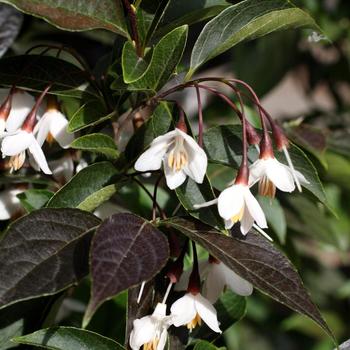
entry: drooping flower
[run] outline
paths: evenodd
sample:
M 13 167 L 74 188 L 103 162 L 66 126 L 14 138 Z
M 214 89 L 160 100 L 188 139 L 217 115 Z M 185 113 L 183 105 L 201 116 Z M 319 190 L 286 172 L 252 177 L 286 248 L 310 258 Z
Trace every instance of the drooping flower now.
M 253 293 L 253 285 L 241 277 L 223 263 L 211 257 L 210 257 L 206 271 L 206 278 L 203 287 L 203 294 L 211 303 L 215 303 L 219 297 L 226 287 L 229 287 L 231 291 L 239 295 L 243 296 L 247 296 Z
M 67 129 L 68 121 L 64 115 L 59 111 L 57 103 L 53 96 L 48 99 L 47 109 L 46 111 L 36 125 L 33 132 L 36 136 L 39 143 L 42 147 L 46 139 L 50 143 L 57 141 L 62 148 L 68 148 L 74 139 L 74 134 L 68 133 Z
M 256 182 L 259 182 L 259 194 L 265 196 L 273 198 L 275 197 L 276 187 L 280 190 L 286 192 L 291 192 L 295 190 L 295 184 L 293 174 L 291 168 L 285 165 L 280 162 L 272 155 L 267 157 L 261 158 L 254 162 L 250 167 L 249 186 L 253 186 Z M 301 184 L 307 184 L 308 182 L 304 176 L 298 171 L 294 171 L 297 177 Z
M 68 154 L 60 158 L 55 160 L 49 161 L 49 166 L 52 172 L 53 176 L 54 179 L 58 182 L 63 185 L 65 184 L 73 177 L 74 173 L 74 163 L 72 157 Z
M 205 298 L 199 293 L 194 294 L 189 292 L 182 297 L 173 303 L 170 310 L 171 311 L 172 321 L 173 325 L 177 327 L 181 326 L 186 325 L 191 332 L 197 325 L 201 325 L 202 319 L 214 332 L 221 333 L 221 331 L 219 327 L 219 323 L 217 319 L 217 313 L 214 307 L 210 301 Z
M 20 201 L 17 195 L 23 192 L 25 190 L 17 189 L 4 189 L 6 190 L 0 192 L 0 220 L 8 220 L 12 218 L 21 210 L 21 206 Z
M 166 304 L 162 303 L 158 303 L 152 315 L 145 316 L 140 319 L 136 319 L 133 323 L 133 328 L 131 333 L 129 341 L 132 350 L 138 350 L 142 345 L 144 350 L 163 350 L 165 346 L 167 338 L 167 330 L 171 324 L 171 316 L 166 316 Z
M 188 176 L 198 183 L 202 183 L 207 169 L 207 156 L 201 147 L 197 144 L 195 140 L 183 131 L 178 128 L 154 139 L 150 146 L 138 159 L 135 164 L 136 171 L 150 171 L 160 169 L 163 161 L 164 170 L 167 184 L 170 189 L 175 189 L 183 183 Z
M 240 221 L 241 225 L 240 229 L 243 235 L 247 234 L 252 227 L 255 221 L 260 228 L 267 228 L 267 225 L 265 215 L 260 205 L 249 189 L 248 185 L 241 183 L 235 183 L 235 184 L 225 189 L 218 197 L 218 210 L 220 215 L 225 221 L 225 228 L 231 228 L 236 222 Z

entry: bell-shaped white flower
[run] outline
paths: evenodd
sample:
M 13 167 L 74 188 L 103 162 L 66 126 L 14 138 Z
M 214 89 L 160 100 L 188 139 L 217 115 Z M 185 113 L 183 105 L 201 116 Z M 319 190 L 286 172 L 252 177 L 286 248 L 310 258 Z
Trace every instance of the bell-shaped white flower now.
M 170 310 L 171 311 L 172 321 L 173 325 L 177 327 L 181 326 L 186 325 L 190 331 L 198 325 L 196 324 L 201 325 L 201 319 L 214 331 L 218 333 L 222 333 L 219 327 L 219 323 L 217 319 L 217 313 L 214 307 L 210 301 L 203 297 L 200 293 L 194 294 L 190 293 L 186 293 L 185 295 L 173 303 Z
M 218 198 L 218 210 L 220 215 L 225 221 L 225 228 L 231 228 L 236 222 L 240 221 L 241 225 L 241 231 L 244 236 L 252 227 L 255 221 L 260 228 L 267 228 L 267 224 L 265 215 L 260 205 L 249 189 L 248 185 L 236 183 L 223 191 Z
M 204 151 L 196 142 L 193 138 L 181 130 L 177 128 L 176 129 L 154 139 L 150 146 L 138 159 L 135 164 L 136 171 L 150 171 L 160 169 L 163 161 L 164 170 L 167 184 L 170 189 L 175 189 L 183 183 L 188 176 L 198 183 L 202 183 L 207 169 L 207 157 Z
M 223 263 L 217 260 L 208 263 L 208 267 L 206 271 L 206 278 L 203 287 L 203 294 L 211 303 L 215 303 L 223 291 L 227 287 L 235 293 L 242 296 L 247 296 L 253 293 L 253 285 L 241 277 Z
M 166 304 L 162 303 L 158 303 L 152 315 L 146 316 L 140 319 L 136 319 L 133 323 L 133 328 L 130 335 L 129 343 L 132 350 L 138 350 L 142 345 L 144 350 L 163 350 L 165 346 L 167 339 L 167 330 L 171 324 L 171 316 L 166 316 Z
M 38 142 L 35 138 L 32 132 L 27 131 L 21 129 L 15 133 L 6 135 L 3 140 L 1 146 L 1 150 L 3 158 L 10 155 L 11 159 L 10 162 L 12 166 L 12 170 L 17 170 L 21 168 L 25 160 L 25 153 L 27 149 L 33 157 L 35 161 L 45 174 L 51 174 L 51 170 L 49 168 L 44 154 Z
M 23 192 L 25 190 L 17 189 L 7 189 L 1 192 L 0 193 L 0 220 L 8 220 L 12 218 L 21 210 L 21 206 L 20 201 L 17 195 Z
M 16 90 L 12 95 L 11 110 L 6 122 L 6 130 L 11 133 L 12 133 L 19 129 L 22 125 L 27 116 L 30 112 L 32 108 L 35 103 L 34 97 L 24 91 L 20 90 Z
M 44 114 L 41 118 L 36 125 L 34 129 L 34 133 L 40 145 L 43 145 L 46 139 L 50 144 L 54 139 L 63 148 L 68 148 L 74 139 L 74 134 L 68 133 L 67 129 L 68 121 L 64 115 L 58 110 L 53 108 L 49 108 Z
M 286 192 L 291 192 L 295 190 L 295 184 L 293 174 L 291 168 L 285 165 L 280 162 L 274 157 L 264 157 L 266 158 L 261 158 L 254 162 L 250 167 L 249 186 L 253 186 L 257 182 L 259 182 L 259 194 L 264 196 L 268 196 L 274 198 L 276 190 L 276 186 L 280 190 Z M 308 182 L 305 178 L 299 171 L 295 171 L 295 175 L 296 175 L 300 183 L 307 184 Z

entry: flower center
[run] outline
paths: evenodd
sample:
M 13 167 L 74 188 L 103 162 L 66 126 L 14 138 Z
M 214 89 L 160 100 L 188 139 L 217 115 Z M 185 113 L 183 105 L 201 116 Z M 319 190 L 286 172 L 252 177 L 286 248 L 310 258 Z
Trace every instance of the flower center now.
M 275 185 L 266 177 L 268 176 L 264 176 L 260 179 L 259 184 L 259 194 L 263 196 L 268 196 L 266 197 L 274 198 L 275 197 L 276 189 Z
M 190 332 L 198 325 L 200 326 L 202 322 L 201 323 L 201 319 L 198 313 L 197 312 L 193 320 L 191 321 L 187 324 L 187 328 L 188 328 Z
M 46 138 L 47 143 L 51 145 L 54 141 L 54 138 L 52 134 L 50 133 L 52 132 L 49 132 Z
M 187 153 L 183 144 L 185 140 L 181 137 L 176 137 L 175 141 L 175 145 L 171 151 L 170 152 L 168 158 L 168 166 L 174 170 L 172 171 L 179 171 L 183 169 L 184 167 L 188 162 L 188 157 Z
M 243 205 L 240 210 L 237 214 L 231 217 L 231 221 L 234 223 L 238 222 L 239 220 L 240 222 L 244 214 L 244 205 Z
M 19 170 L 23 165 L 25 160 L 25 151 L 22 151 L 22 152 L 14 156 L 11 156 L 9 161 L 10 171 L 10 172 Z
M 157 337 L 156 337 L 151 341 L 149 342 L 144 344 L 143 346 L 143 350 L 157 350 L 157 347 L 159 342 L 159 338 Z

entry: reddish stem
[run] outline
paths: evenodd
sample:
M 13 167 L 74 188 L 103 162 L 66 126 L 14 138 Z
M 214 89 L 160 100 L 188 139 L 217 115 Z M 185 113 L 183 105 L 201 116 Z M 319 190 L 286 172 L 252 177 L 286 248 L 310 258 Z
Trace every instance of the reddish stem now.
M 187 292 L 192 294 L 195 295 L 199 293 L 200 293 L 200 280 L 199 269 L 197 252 L 195 243 L 192 240 L 193 256 L 193 267 L 189 280 L 188 289 L 187 287 Z
M 203 121 L 202 106 L 200 92 L 198 84 L 195 84 L 196 93 L 197 97 L 198 109 L 198 143 L 200 147 L 203 147 Z

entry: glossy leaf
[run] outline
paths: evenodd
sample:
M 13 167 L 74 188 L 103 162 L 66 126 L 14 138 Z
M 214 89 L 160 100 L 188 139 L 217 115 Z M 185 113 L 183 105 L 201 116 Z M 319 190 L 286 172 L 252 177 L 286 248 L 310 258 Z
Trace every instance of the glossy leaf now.
M 28 212 L 42 208 L 49 200 L 52 197 L 53 193 L 47 190 L 37 189 L 30 189 L 26 191 L 17 195 L 17 196 L 20 200 L 22 205 L 26 210 Z
M 150 279 L 160 271 L 167 261 L 169 256 L 169 250 L 167 240 L 162 232 L 143 219 L 132 214 L 123 213 L 113 215 L 102 223 L 98 229 L 92 243 L 91 250 L 92 295 L 82 324 L 87 325 L 92 315 L 95 311 L 105 300 L 109 299 L 120 292 Z
M 121 35 L 128 37 L 122 4 L 120 0 L 101 0 L 97 1 L 93 0 L 61 0 L 57 1 L 53 0 L 38 1 L 34 0 L 1 0 L 1 2 L 9 4 L 24 12 L 43 19 L 56 26 L 63 29 L 75 31 L 82 30 L 89 30 L 99 28 L 109 30 Z
M 258 37 L 278 30 L 306 26 L 317 30 L 318 28 L 315 22 L 307 13 L 296 7 L 287 0 L 269 0 L 265 1 L 255 0 L 245 0 L 224 10 L 216 17 L 206 24 L 196 42 L 192 51 L 190 68 L 188 78 L 202 65 L 209 60 L 224 52 L 240 42 Z
M 0 51 L 0 57 L 2 57 L 13 43 L 17 36 L 22 26 L 23 19 L 23 15 L 18 11 L 12 7 L 1 3 L 0 8 L 0 32 L 1 36 Z
M 182 26 L 175 29 L 163 37 L 154 48 L 150 62 L 147 68 L 139 78 L 131 83 L 128 87 L 131 90 L 151 90 L 152 92 L 156 92 L 167 82 L 174 72 L 181 59 L 186 44 L 188 28 L 187 26 Z M 129 64 L 135 64 L 135 59 L 134 56 L 130 62 L 125 58 L 123 61 L 123 72 L 125 72 Z M 133 74 L 133 79 L 135 78 Z
M 78 208 L 86 210 L 83 203 L 86 201 L 91 200 L 91 196 L 94 196 L 96 192 L 101 190 L 107 186 L 113 184 L 116 179 L 117 171 L 115 167 L 109 162 L 98 162 L 83 169 L 78 173 L 64 186 L 58 190 L 48 203 L 48 207 L 54 207 Z M 106 199 L 102 198 L 98 202 L 97 200 L 95 208 L 90 207 L 91 211 L 94 209 Z M 109 195 L 108 199 L 112 195 Z
M 238 168 L 242 158 L 241 133 L 241 126 L 225 125 L 227 126 L 222 126 L 214 127 L 205 132 L 203 137 L 204 147 L 208 156 L 209 161 L 212 162 L 230 166 L 236 168 Z M 296 170 L 300 171 L 310 183 L 305 185 L 304 187 L 314 194 L 322 203 L 326 201 L 324 190 L 316 170 L 312 163 L 301 149 L 294 145 L 291 145 L 289 151 Z M 251 162 L 257 159 L 258 155 L 255 149 L 251 147 L 249 153 L 249 158 Z M 275 158 L 285 164 L 287 164 L 283 153 L 275 151 Z
M 218 350 L 218 349 L 214 344 L 207 342 L 209 341 L 202 340 L 197 343 L 196 344 L 193 350 Z
M 3 58 L 0 62 L 0 78 L 2 85 L 10 87 L 15 81 L 18 88 L 42 92 L 49 84 L 53 84 L 50 93 L 65 96 L 80 96 L 86 88 L 87 81 L 87 77 L 86 73 L 75 65 L 61 59 L 49 56 L 35 55 L 23 55 Z
M 204 247 L 208 252 L 221 261 L 239 275 L 253 284 L 257 288 L 279 302 L 300 313 L 309 317 L 325 330 L 325 332 L 334 339 L 333 335 L 327 324 L 323 319 L 318 309 L 312 301 L 297 272 L 286 256 L 275 248 L 271 243 L 253 230 L 245 237 L 236 231 L 232 231 L 233 236 L 231 237 L 222 234 L 208 226 L 192 219 L 174 218 L 163 222 L 178 230 Z
M 0 277 L 1 281 L 0 292 L 0 307 L 30 298 L 56 293 L 79 281 L 87 272 L 87 253 L 93 230 L 101 221 L 91 214 L 77 210 L 67 209 L 40 209 L 14 222 L 9 227 L 0 243 Z
M 12 341 L 22 344 L 25 344 L 47 349 L 56 350 L 76 350 L 80 349 L 99 350 L 121 350 L 125 349 L 124 347 L 113 340 L 96 333 L 82 329 L 71 327 L 53 327 L 55 328 L 42 329 L 33 333 L 16 338 Z
M 74 149 L 78 149 L 86 151 L 104 154 L 106 156 L 111 159 L 115 159 L 118 157 L 119 153 L 117 149 L 116 145 L 114 141 L 110 136 L 100 133 L 91 134 L 85 135 L 76 139 L 71 143 L 70 147 Z

